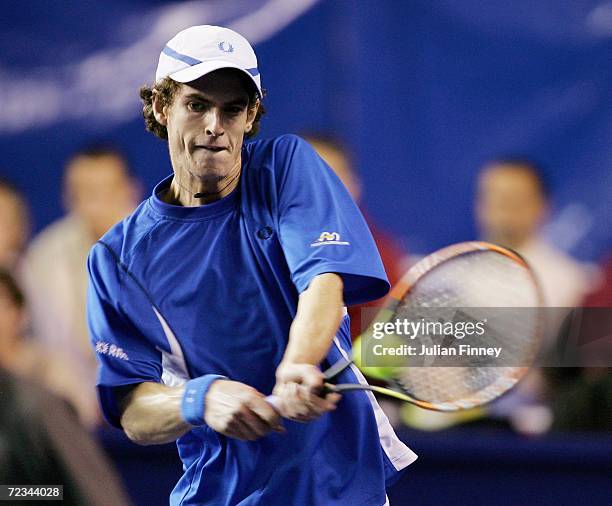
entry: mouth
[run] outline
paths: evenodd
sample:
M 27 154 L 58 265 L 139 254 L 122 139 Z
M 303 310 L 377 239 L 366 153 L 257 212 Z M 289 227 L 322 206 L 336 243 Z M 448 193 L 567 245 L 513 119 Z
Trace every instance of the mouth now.
M 196 145 L 195 148 L 198 149 L 202 149 L 208 152 L 215 153 L 222 152 L 220 151 L 224 151 L 227 149 L 224 147 L 217 146 L 203 145 Z

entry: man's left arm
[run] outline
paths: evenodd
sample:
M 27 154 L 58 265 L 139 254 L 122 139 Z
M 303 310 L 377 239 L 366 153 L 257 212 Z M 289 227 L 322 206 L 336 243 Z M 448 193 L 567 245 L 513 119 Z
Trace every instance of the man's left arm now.
M 323 389 L 324 377 L 319 365 L 327 355 L 344 315 L 343 282 L 339 275 L 332 273 L 324 273 L 314 277 L 306 290 L 300 294 L 296 315 L 290 328 L 288 345 L 283 358 L 276 371 L 276 385 L 273 393 L 281 398 L 282 414 L 287 418 L 299 421 L 310 421 L 324 413 L 333 410 L 341 395 L 330 393 L 323 397 L 321 393 Z

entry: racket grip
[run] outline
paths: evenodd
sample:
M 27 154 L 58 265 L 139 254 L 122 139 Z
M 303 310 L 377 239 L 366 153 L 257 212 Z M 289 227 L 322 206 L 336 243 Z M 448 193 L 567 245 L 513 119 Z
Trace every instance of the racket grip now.
M 265 399 L 272 408 L 278 413 L 280 413 L 280 409 L 281 401 L 280 397 L 279 397 L 275 395 L 270 395 L 265 398 Z
M 281 398 L 273 394 L 265 397 L 266 402 L 267 402 L 280 414 Z M 325 383 L 318 394 L 323 397 L 329 393 L 338 391 L 334 385 L 329 383 Z

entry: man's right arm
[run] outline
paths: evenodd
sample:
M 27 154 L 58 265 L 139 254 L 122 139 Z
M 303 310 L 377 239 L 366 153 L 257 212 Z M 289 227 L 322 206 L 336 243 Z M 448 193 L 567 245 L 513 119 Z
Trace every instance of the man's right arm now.
M 121 425 L 130 439 L 144 445 L 172 442 L 196 426 L 208 425 L 211 429 L 227 436 L 244 440 L 254 440 L 272 431 L 283 431 L 279 416 L 258 391 L 249 386 L 217 376 L 213 378 L 205 376 L 190 380 L 188 394 L 185 386 L 171 387 L 161 384 L 162 366 L 160 343 L 140 331 L 141 327 L 130 315 L 141 315 L 151 310 L 146 297 L 142 297 L 141 289 L 126 272 L 117 255 L 106 244 L 98 243 L 92 250 L 88 259 L 88 267 L 90 278 L 88 297 L 88 319 L 92 343 L 100 364 L 99 386 L 100 398 L 105 415 L 115 425 Z
M 128 390 L 121 386 L 116 392 L 119 404 L 122 410 L 121 424 L 126 434 L 133 442 L 143 445 L 160 444 L 173 442 L 194 427 L 183 419 L 181 409 L 185 386 L 171 387 L 158 383 L 144 382 Z M 284 432 L 279 415 L 266 401 L 264 395 L 248 385 L 230 380 L 218 379 L 212 383 L 205 397 L 204 422 L 212 429 L 229 437 L 252 441 L 264 436 L 271 431 Z

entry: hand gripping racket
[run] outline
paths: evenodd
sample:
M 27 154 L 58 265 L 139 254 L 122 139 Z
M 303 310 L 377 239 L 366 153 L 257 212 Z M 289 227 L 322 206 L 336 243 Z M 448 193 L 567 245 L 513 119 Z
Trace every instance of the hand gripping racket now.
M 505 248 L 485 242 L 465 242 L 446 247 L 426 257 L 413 266 L 392 290 L 384 307 L 379 312 L 370 327 L 357 339 L 353 348 L 353 359 L 341 360 L 324 372 L 326 391 L 341 393 L 354 390 L 369 390 L 405 401 L 427 409 L 439 411 L 454 411 L 476 407 L 490 402 L 509 390 L 525 375 L 539 351 L 542 332 L 541 292 L 530 268 L 518 254 Z M 451 366 L 439 366 L 415 365 L 414 357 L 394 357 L 392 365 L 380 367 L 360 366 L 363 371 L 385 381 L 388 387 L 373 386 L 366 383 L 345 383 L 337 384 L 333 381 L 346 369 L 360 364 L 364 349 L 371 349 L 374 323 L 382 324 L 403 319 L 418 320 L 420 315 L 429 315 L 437 309 L 459 311 L 464 321 L 494 321 L 494 331 L 468 337 L 471 347 L 499 347 L 510 357 L 504 364 L 489 357 L 479 357 Z M 430 346 L 449 347 L 449 338 L 447 334 L 436 335 L 427 334 L 426 339 Z M 396 334 L 393 339 L 415 345 L 415 339 Z M 266 399 L 277 408 L 281 400 L 272 395 Z M 454 336 L 450 336 L 451 346 L 458 346 Z

